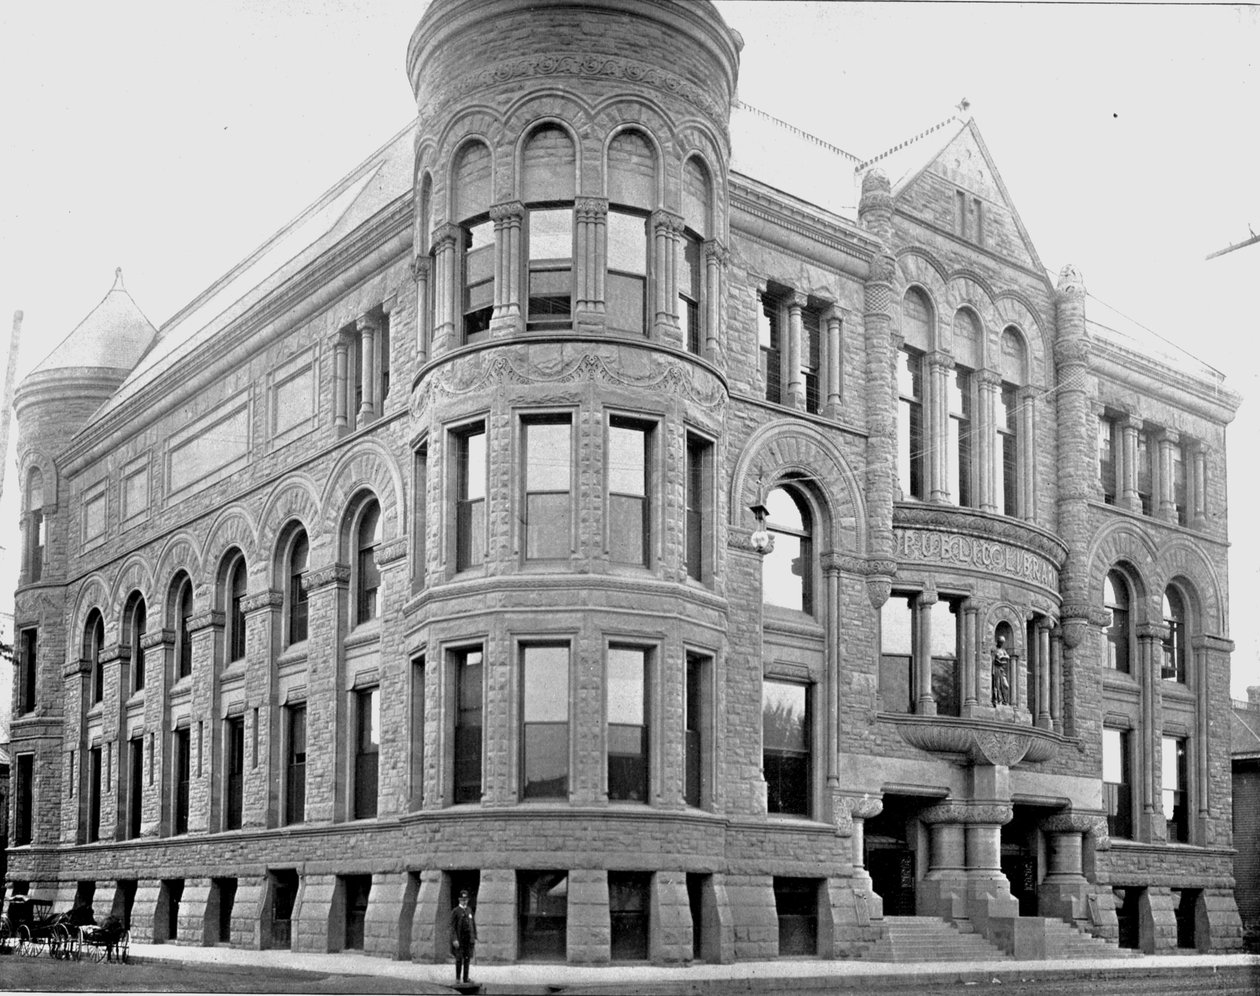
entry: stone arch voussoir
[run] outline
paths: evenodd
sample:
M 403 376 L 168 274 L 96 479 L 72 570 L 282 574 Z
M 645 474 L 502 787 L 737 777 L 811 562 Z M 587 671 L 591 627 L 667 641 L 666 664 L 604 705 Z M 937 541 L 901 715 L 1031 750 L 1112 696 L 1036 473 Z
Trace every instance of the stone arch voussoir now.
M 331 471 L 319 501 L 322 517 L 318 530 L 325 538 L 337 536 L 352 501 L 363 491 L 372 491 L 380 504 L 385 540 L 391 540 L 406 535 L 405 496 L 402 473 L 396 462 L 383 445 L 373 440 L 362 440 L 354 450 L 343 453 Z
M 1205 634 L 1225 636 L 1228 628 L 1222 606 L 1220 575 L 1202 550 L 1191 542 L 1184 540 L 1177 540 L 1161 549 L 1152 579 L 1156 595 L 1160 597 L 1171 582 L 1182 580 L 1186 592 L 1199 614 L 1199 624 Z

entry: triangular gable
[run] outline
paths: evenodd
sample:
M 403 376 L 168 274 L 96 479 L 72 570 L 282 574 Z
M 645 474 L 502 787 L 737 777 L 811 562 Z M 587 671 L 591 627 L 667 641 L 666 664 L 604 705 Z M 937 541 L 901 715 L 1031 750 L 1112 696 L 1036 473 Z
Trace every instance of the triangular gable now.
M 916 169 L 906 171 L 899 179 L 889 172 L 896 211 L 900 215 L 917 219 L 950 231 L 960 232 L 959 213 L 964 207 L 970 212 L 976 199 L 981 203 L 980 246 L 1023 267 L 1043 273 L 1044 269 L 974 120 L 970 120 L 952 134 L 936 154 L 929 157 Z M 974 241 L 975 222 L 973 213 L 968 216 L 967 240 Z M 960 191 L 964 204 L 958 204 Z M 929 135 L 921 141 L 927 145 Z

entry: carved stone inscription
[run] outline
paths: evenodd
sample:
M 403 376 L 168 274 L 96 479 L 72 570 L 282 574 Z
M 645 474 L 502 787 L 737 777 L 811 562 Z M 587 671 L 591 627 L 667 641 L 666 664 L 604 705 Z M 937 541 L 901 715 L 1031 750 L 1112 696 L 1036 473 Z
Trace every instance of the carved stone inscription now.
M 990 573 L 1002 574 L 1020 581 L 1033 583 L 1057 592 L 1059 582 L 1058 570 L 1051 561 L 1036 553 L 1005 542 L 954 533 L 920 529 L 895 529 L 896 557 L 902 561 L 980 570 Z

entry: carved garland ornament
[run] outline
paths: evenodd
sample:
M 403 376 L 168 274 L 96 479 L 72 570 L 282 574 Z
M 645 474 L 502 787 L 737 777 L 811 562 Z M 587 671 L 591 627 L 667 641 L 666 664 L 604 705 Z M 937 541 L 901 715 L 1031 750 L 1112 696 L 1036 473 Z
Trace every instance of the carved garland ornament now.
M 680 77 L 644 63 L 622 58 L 615 58 L 594 54 L 540 54 L 504 62 L 474 72 L 438 87 L 421 106 L 440 107 L 467 94 L 493 86 L 534 77 L 569 76 L 594 77 L 646 85 L 677 96 L 699 108 L 719 125 L 725 135 L 727 126 L 723 110 L 700 88 Z

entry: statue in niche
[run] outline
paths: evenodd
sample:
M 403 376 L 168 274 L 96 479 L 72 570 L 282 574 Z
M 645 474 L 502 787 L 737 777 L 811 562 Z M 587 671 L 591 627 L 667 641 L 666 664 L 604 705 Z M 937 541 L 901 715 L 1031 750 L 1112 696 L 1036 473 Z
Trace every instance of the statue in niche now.
M 992 664 L 991 669 L 992 705 L 1008 705 L 1010 701 L 1010 678 L 1011 656 L 1005 646 L 1005 635 L 998 635 L 991 656 Z

